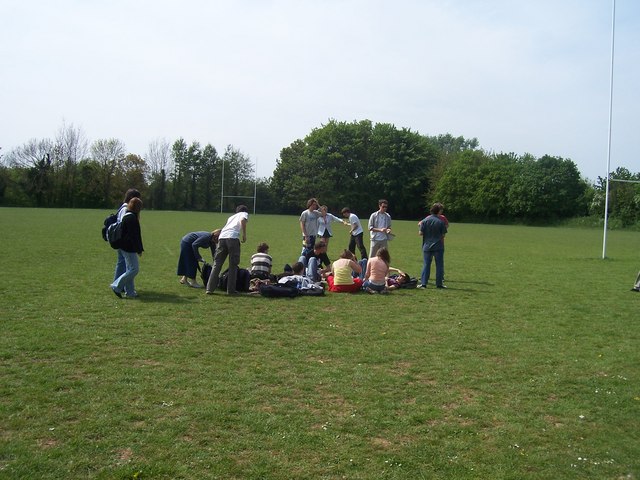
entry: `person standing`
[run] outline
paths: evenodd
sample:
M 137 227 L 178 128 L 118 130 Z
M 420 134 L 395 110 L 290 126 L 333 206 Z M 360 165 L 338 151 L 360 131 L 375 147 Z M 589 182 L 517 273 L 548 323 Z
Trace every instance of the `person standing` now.
M 388 248 L 388 240 L 392 234 L 391 229 L 391 216 L 387 213 L 388 205 L 388 201 L 384 199 L 380 199 L 378 203 L 379 210 L 373 213 L 369 218 L 368 227 L 370 234 L 370 253 L 371 257 L 375 257 L 379 248 Z
M 323 239 L 328 249 L 329 240 L 333 235 L 331 225 L 334 222 L 339 222 L 343 223 L 343 220 L 332 214 L 328 212 L 328 208 L 326 205 L 322 205 L 319 210 L 321 214 L 318 219 L 318 237 Z
M 444 279 L 444 237 L 447 232 L 446 226 L 443 220 L 438 216 L 440 212 L 440 204 L 436 203 L 431 208 L 430 215 L 421 222 L 420 230 L 419 234 L 423 236 L 423 242 L 422 246 L 423 256 L 423 267 L 421 277 L 421 284 L 419 288 L 426 288 L 430 275 L 430 271 L 432 259 L 435 259 L 436 269 L 436 288 L 446 288 L 443 283 Z
M 199 248 L 210 248 L 213 261 L 215 255 L 216 247 L 218 240 L 218 236 L 222 230 L 218 229 L 211 232 L 201 231 L 188 233 L 181 239 L 180 250 L 180 255 L 177 270 L 177 275 L 181 275 L 180 283 L 195 288 L 202 288 L 202 285 L 198 284 L 195 277 L 198 267 L 198 262 L 205 262 L 199 252 Z
M 236 213 L 229 217 L 219 236 L 212 272 L 207 282 L 206 289 L 206 294 L 213 294 L 218 284 L 220 272 L 225 261 L 229 256 L 229 261 L 227 287 L 227 294 L 237 294 L 236 283 L 241 251 L 241 243 L 246 243 L 246 227 L 248 220 L 248 210 L 245 205 L 241 205 L 236 208 Z
M 366 259 L 368 258 L 366 249 L 363 242 L 363 229 L 360 220 L 356 214 L 352 213 L 348 207 L 344 207 L 341 211 L 344 218 L 348 220 L 347 225 L 351 226 L 350 235 L 350 240 L 348 250 L 355 255 L 355 247 L 357 245 L 361 255 L 361 259 Z
M 303 254 L 305 249 L 310 250 L 313 248 L 318 230 L 318 220 L 321 214 L 318 210 L 319 206 L 317 199 L 312 198 L 307 201 L 307 209 L 302 212 L 299 219 L 300 226 L 303 239 Z
M 125 193 L 124 199 L 122 204 L 117 211 L 117 221 L 120 222 L 127 211 L 127 206 L 132 198 L 141 198 L 140 192 L 134 188 L 130 188 Z M 117 253 L 117 259 L 113 281 L 115 282 L 126 270 L 126 261 L 124 256 L 118 248 Z M 125 285 L 125 292 L 128 296 L 135 297 L 136 294 L 135 290 L 127 291 L 127 285 Z
M 129 201 L 125 212 L 122 217 L 122 237 L 117 241 L 118 253 L 124 258 L 125 264 L 125 271 L 118 277 L 113 282 L 110 286 L 115 295 L 122 299 L 122 292 L 126 293 L 127 298 L 134 298 L 139 297 L 134 286 L 134 280 L 139 271 L 139 257 L 144 252 L 139 219 L 139 215 L 142 208 L 142 202 L 140 198 L 134 197 Z

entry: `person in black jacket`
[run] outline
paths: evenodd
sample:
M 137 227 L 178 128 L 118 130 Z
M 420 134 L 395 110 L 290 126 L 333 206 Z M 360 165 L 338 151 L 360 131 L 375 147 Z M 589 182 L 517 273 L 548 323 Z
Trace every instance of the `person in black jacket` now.
M 143 247 L 139 219 L 139 215 L 142 208 L 142 202 L 140 198 L 132 198 L 127 205 L 127 211 L 121 219 L 123 228 L 122 236 L 117 245 L 119 254 L 124 257 L 126 264 L 126 271 L 116 278 L 110 286 L 116 296 L 122 298 L 123 291 L 126 291 L 127 298 L 136 298 L 138 295 L 134 287 L 134 279 L 139 271 L 139 261 L 138 257 L 142 255 Z

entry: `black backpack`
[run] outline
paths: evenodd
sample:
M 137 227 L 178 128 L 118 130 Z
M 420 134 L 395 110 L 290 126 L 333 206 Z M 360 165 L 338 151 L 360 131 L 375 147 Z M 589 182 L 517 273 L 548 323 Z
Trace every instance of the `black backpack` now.
M 117 221 L 109 225 L 106 230 L 106 237 L 110 244 L 113 249 L 117 249 L 120 248 L 119 243 L 122 237 L 124 228 L 123 225 L 124 218 L 128 215 L 136 215 L 132 212 L 128 212 L 123 216 L 121 221 Z
M 241 292 L 249 292 L 250 282 L 251 279 L 249 270 L 242 268 L 238 268 L 237 276 L 236 281 L 236 291 Z M 220 274 L 218 288 L 225 291 L 227 290 L 228 278 L 228 269 Z
M 295 297 L 299 295 L 299 290 L 294 287 L 278 284 L 264 284 L 259 286 L 259 291 L 262 296 L 272 298 L 291 298 Z
M 108 242 L 107 232 L 109 227 L 113 224 L 117 223 L 118 213 L 112 213 L 106 217 L 103 223 L 102 234 L 103 239 Z

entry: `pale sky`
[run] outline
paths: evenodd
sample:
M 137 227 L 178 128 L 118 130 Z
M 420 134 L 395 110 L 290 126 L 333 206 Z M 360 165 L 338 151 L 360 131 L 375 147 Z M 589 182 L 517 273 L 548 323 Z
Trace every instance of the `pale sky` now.
M 6 153 L 32 139 L 54 138 L 63 123 L 81 128 L 89 141 L 116 137 L 124 142 L 128 151 L 145 157 L 150 142 L 157 139 L 195 141 L 213 144 L 221 155 L 229 143 L 258 163 L 258 177 L 271 176 L 281 149 L 332 119 L 349 122 L 367 120 L 408 128 L 425 135 L 449 134 L 479 139 L 480 147 L 490 151 L 555 155 L 573 160 L 587 179 L 606 175 L 609 120 L 612 0 L 103 0 L 0 0 L 0 153 Z M 621 166 L 640 172 L 637 138 L 640 131 L 640 0 L 616 0 L 616 16 L 611 169 Z

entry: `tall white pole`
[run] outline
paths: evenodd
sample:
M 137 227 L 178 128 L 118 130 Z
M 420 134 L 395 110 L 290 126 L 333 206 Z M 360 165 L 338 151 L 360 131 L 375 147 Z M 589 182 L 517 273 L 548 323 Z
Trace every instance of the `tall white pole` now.
M 254 194 L 253 198 L 254 202 L 253 207 L 253 215 L 255 215 L 256 211 L 256 206 L 257 186 L 257 157 L 255 161 L 254 180 Z
M 605 201 L 604 222 L 603 243 L 602 258 L 606 259 L 606 246 L 608 222 L 609 194 L 610 188 L 611 154 L 611 143 L 612 121 L 613 90 L 614 78 L 614 64 L 615 30 L 615 0 L 612 0 L 612 17 L 611 40 L 611 55 L 610 78 L 610 94 L 609 117 L 608 139 L 607 154 L 607 171 L 606 182 Z
M 220 213 L 223 213 L 224 192 L 224 159 L 222 159 L 222 166 L 221 185 L 221 200 Z

